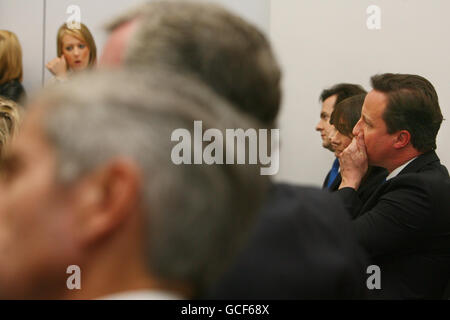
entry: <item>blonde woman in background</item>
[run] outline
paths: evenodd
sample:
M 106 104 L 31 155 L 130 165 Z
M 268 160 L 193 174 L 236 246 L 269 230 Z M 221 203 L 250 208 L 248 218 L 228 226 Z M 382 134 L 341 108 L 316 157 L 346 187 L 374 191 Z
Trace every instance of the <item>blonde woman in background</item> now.
M 25 99 L 26 95 L 25 91 L 21 83 L 23 78 L 22 55 L 22 51 L 21 46 L 17 37 L 13 32 L 6 30 L 0 30 L 0 95 L 18 103 L 21 99 Z
M 69 28 L 65 22 L 59 29 L 57 35 L 57 57 L 47 63 L 46 68 L 54 75 L 57 80 L 66 80 L 71 73 L 82 71 L 95 65 L 96 61 L 96 47 L 94 39 L 90 31 L 82 22 L 79 29 L 73 28 Z

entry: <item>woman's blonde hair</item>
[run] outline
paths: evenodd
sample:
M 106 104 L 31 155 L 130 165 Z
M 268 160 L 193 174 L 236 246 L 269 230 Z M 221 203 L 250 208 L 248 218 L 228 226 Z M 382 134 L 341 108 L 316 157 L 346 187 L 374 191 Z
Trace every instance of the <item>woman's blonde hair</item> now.
M 17 79 L 21 82 L 23 77 L 22 56 L 22 51 L 21 46 L 17 37 L 14 33 L 7 30 L 0 30 L 0 85 L 9 81 Z
M 63 43 L 62 38 L 63 40 L 64 35 L 70 35 L 86 43 L 90 51 L 89 62 L 88 66 L 91 67 L 96 63 L 96 45 L 93 37 L 91 33 L 84 23 L 80 23 L 80 29 L 74 28 L 69 28 L 65 22 L 59 29 L 57 35 L 57 57 L 61 57 L 63 50 Z
M 8 145 L 13 136 L 17 133 L 21 118 L 21 108 L 18 104 L 11 100 L 9 100 L 0 96 L 0 157 L 3 157 L 5 149 Z

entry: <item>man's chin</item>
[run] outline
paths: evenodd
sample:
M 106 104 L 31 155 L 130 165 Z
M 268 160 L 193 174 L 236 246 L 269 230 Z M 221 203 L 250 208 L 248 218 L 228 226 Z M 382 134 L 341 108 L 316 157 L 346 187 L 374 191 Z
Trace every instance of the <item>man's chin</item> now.
M 332 147 L 331 143 L 326 143 L 324 142 L 322 146 L 324 146 L 322 147 L 332 152 L 334 152 L 334 148 Z

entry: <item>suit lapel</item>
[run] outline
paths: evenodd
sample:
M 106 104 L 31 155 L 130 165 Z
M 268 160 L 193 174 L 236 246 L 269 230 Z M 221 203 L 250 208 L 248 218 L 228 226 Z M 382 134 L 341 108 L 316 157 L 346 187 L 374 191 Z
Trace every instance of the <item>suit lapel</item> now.
M 341 183 L 342 179 L 340 172 L 336 177 L 329 189 L 330 191 L 334 191 L 338 190 L 339 187 Z
M 330 174 L 330 173 L 329 171 L 326 177 L 322 186 L 322 189 L 326 189 L 327 187 Z

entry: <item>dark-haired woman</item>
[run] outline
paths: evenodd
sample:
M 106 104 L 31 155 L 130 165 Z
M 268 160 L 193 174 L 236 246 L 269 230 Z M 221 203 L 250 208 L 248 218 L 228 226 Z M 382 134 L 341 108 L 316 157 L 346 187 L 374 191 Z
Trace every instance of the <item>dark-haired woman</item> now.
M 334 126 L 334 129 L 330 136 L 331 142 L 336 156 L 339 158 L 340 153 L 351 143 L 354 136 L 352 132 L 354 127 L 360 118 L 361 116 L 361 112 L 366 94 L 361 94 L 345 99 L 336 105 L 330 119 L 330 123 Z M 362 180 L 360 186 L 357 191 L 360 202 L 365 203 L 373 193 L 385 180 L 388 174 L 388 173 L 385 169 L 380 167 L 370 166 L 366 174 Z M 337 190 L 338 193 L 343 191 Z

